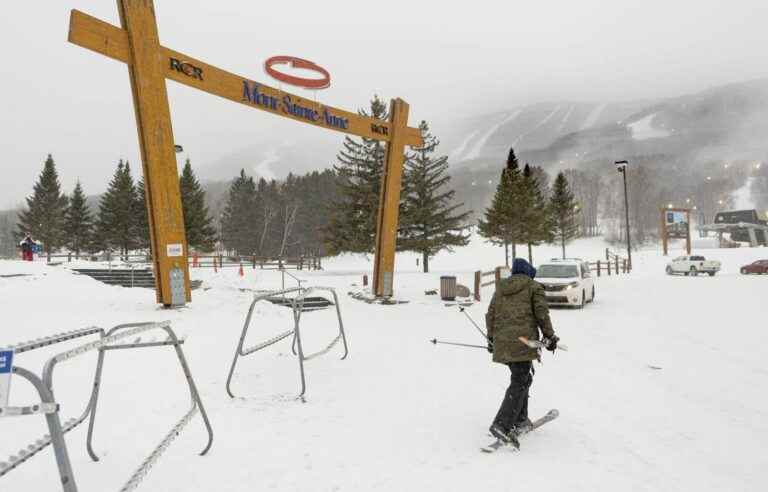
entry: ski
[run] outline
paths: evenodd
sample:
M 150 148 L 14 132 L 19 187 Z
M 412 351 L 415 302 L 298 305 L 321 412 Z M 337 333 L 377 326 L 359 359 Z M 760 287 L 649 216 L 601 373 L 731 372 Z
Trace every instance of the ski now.
M 540 349 L 546 349 L 546 343 L 543 339 L 542 341 L 536 340 L 531 340 L 526 337 L 522 336 L 517 339 L 527 346 L 531 348 Z M 561 350 L 568 351 L 568 347 L 566 345 L 558 343 L 557 348 Z
M 556 409 L 552 409 L 540 418 L 532 422 L 531 426 L 515 434 L 518 438 L 537 429 L 547 423 L 555 419 L 559 416 L 559 411 Z M 504 447 L 509 447 L 514 451 L 520 450 L 513 445 L 512 445 L 497 438 L 495 441 L 488 445 L 481 448 L 481 451 L 485 453 L 492 453 Z

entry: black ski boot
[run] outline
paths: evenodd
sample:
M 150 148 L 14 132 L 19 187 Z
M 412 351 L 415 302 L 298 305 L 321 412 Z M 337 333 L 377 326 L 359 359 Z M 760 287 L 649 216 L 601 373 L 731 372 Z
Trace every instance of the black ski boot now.
M 517 423 L 514 428 L 514 433 L 519 436 L 525 434 L 529 432 L 533 429 L 533 424 L 530 419 L 526 418 L 526 419 Z
M 493 437 L 494 437 L 505 444 L 511 445 L 517 449 L 519 449 L 520 445 L 516 434 L 514 430 L 510 431 L 506 430 L 499 423 L 494 423 L 489 429 L 489 431 Z

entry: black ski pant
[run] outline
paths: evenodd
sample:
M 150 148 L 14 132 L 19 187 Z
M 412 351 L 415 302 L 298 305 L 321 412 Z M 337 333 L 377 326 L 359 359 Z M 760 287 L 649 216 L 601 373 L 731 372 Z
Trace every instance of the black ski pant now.
M 524 362 L 515 362 L 507 364 L 511 371 L 510 384 L 506 392 L 500 408 L 493 422 L 499 425 L 508 432 L 519 423 L 524 422 L 528 417 L 528 408 L 529 390 L 533 380 L 533 365 L 529 360 Z

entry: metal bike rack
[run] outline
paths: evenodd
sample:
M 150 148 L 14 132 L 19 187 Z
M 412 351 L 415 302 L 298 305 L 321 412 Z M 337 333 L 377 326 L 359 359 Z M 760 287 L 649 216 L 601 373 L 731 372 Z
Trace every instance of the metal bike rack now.
M 97 387 L 96 381 L 88 404 L 82 414 L 78 417 L 67 420 L 62 428 L 57 415 L 54 422 L 53 415 L 58 413 L 59 405 L 55 402 L 49 389 L 45 386 L 40 378 L 32 372 L 15 364 L 13 368 L 13 373 L 29 381 L 38 392 L 41 398 L 41 403 L 20 407 L 12 407 L 0 408 L 0 417 L 20 416 L 40 413 L 45 415 L 49 429 L 49 434 L 20 450 L 17 455 L 12 455 L 6 462 L 0 462 L 0 478 L 6 474 L 28 460 L 51 444 L 54 437 L 59 438 L 79 425 L 87 418 L 90 413 Z M 101 328 L 93 327 L 59 334 L 13 345 L 6 348 L 14 350 L 16 355 L 45 347 L 91 335 L 98 335 L 102 339 L 106 332 Z M 62 476 L 62 483 L 65 484 L 67 480 Z M 61 431 L 55 433 L 54 428 Z
M 121 488 L 121 492 L 134 490 L 178 434 L 199 410 L 209 436 L 207 445 L 200 454 L 204 455 L 210 449 L 213 439 L 213 432 L 181 347 L 184 341 L 179 340 L 167 322 L 137 323 L 118 325 L 106 333 L 100 327 L 80 330 L 10 347 L 19 353 L 92 334 L 99 334 L 101 339 L 59 354 L 48 360 L 44 366 L 42 378 L 20 367 L 14 367 L 14 372 L 31 382 L 40 395 L 41 404 L 28 407 L 15 407 L 11 415 L 26 415 L 34 413 L 45 413 L 50 433 L 21 451 L 18 457 L 12 456 L 9 464 L 0 462 L 0 476 L 24 462 L 49 444 L 53 444 L 55 455 L 64 492 L 78 492 L 70 463 L 64 435 L 90 416 L 87 440 L 87 450 L 93 461 L 99 461 L 92 448 L 94 424 L 105 354 L 109 350 L 128 349 L 165 346 L 173 346 L 175 350 L 190 390 L 191 408 L 132 475 L 126 484 Z M 94 350 L 99 352 L 92 393 L 85 411 L 79 419 L 71 419 L 62 427 L 53 390 L 53 373 L 57 364 Z M 154 342 L 113 345 L 117 341 L 154 329 L 163 329 L 169 337 L 164 342 Z
M 325 287 L 311 287 L 307 288 L 297 287 L 261 294 L 255 297 L 251 303 L 233 359 L 229 372 L 226 384 L 226 391 L 231 398 L 235 397 L 231 389 L 231 383 L 238 358 L 243 357 L 270 346 L 293 335 L 292 348 L 293 353 L 298 356 L 301 382 L 301 393 L 297 396 L 303 400 L 306 389 L 304 362 L 329 352 L 339 341 L 343 341 L 344 353 L 340 360 L 346 359 L 348 352 L 348 347 L 342 320 L 340 307 L 337 294 L 333 288 Z M 339 335 L 324 349 L 308 356 L 304 356 L 301 340 L 300 328 L 301 312 L 306 296 L 313 291 L 327 291 L 333 294 L 339 325 Z M 271 297 L 298 292 L 298 296 L 292 299 L 292 306 L 294 321 L 294 327 L 272 338 L 264 341 L 244 350 L 244 341 L 251 323 L 255 306 L 258 302 L 266 300 Z
M 344 353 L 340 360 L 345 360 L 348 355 L 348 346 L 342 320 L 339 301 L 335 289 L 328 287 L 321 287 L 317 286 L 304 289 L 293 301 L 293 307 L 295 323 L 295 334 L 292 346 L 293 353 L 298 356 L 300 364 L 301 382 L 302 389 L 299 397 L 302 399 L 306 391 L 306 387 L 304 366 L 304 362 L 328 353 L 340 340 L 343 341 Z M 301 342 L 300 329 L 300 321 L 303 310 L 304 301 L 308 294 L 314 291 L 323 291 L 330 292 L 333 296 L 336 309 L 339 326 L 339 334 L 330 343 L 327 347 L 319 351 L 309 355 L 304 355 Z

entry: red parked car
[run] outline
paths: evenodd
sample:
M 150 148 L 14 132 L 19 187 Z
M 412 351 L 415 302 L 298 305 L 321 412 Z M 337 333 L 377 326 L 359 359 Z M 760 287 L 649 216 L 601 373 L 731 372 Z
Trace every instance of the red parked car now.
M 758 260 L 749 265 L 743 266 L 740 270 L 742 274 L 768 274 L 768 260 Z

